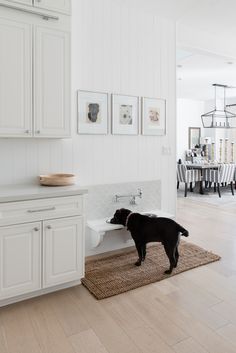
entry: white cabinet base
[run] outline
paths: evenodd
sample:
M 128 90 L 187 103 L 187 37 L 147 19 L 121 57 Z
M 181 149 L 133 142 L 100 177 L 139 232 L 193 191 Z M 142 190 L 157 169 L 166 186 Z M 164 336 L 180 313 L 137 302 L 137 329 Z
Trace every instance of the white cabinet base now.
M 62 284 L 55 286 L 31 292 L 26 294 L 20 295 L 14 297 L 1 300 L 0 301 L 0 308 L 5 306 L 25 300 L 37 297 L 43 295 L 47 294 L 61 290 L 73 287 L 79 285 L 81 285 L 81 281 L 79 280 L 75 280 L 77 281 L 73 281 Z

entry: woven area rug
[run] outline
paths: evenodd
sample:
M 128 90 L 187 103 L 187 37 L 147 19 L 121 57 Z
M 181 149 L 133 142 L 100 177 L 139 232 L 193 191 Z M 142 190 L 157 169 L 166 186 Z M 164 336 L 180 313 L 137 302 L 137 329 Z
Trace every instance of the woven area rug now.
M 179 259 L 178 267 L 174 269 L 171 275 L 164 274 L 164 271 L 169 268 L 169 262 L 164 250 L 163 246 L 159 243 L 147 247 L 147 256 L 143 265 L 139 267 L 135 266 L 134 264 L 137 259 L 137 254 L 135 249 L 113 255 L 105 256 L 97 260 L 90 259 L 86 263 L 86 267 L 85 276 L 82 280 L 83 285 L 98 299 L 103 299 L 109 297 L 158 281 L 188 270 L 219 260 L 220 256 L 207 251 L 193 244 L 181 240 L 179 247 L 180 258 Z

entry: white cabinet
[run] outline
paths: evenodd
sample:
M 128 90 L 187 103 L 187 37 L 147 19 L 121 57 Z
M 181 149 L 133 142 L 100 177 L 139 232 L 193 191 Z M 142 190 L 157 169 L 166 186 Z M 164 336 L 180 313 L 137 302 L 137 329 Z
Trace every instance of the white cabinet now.
M 41 224 L 36 222 L 27 224 L 7 227 L 0 227 L 0 299 L 7 298 L 22 294 L 31 292 L 41 288 Z
M 35 47 L 34 84 L 34 98 L 35 136 L 42 137 L 65 137 L 70 135 L 70 60 L 70 34 L 66 32 L 44 27 L 35 27 Z
M 44 266 L 43 277 L 43 286 L 47 287 L 79 279 L 83 276 L 83 221 L 81 217 L 72 217 L 59 220 L 55 220 L 44 222 L 44 231 L 43 235 L 44 253 L 43 268 Z
M 34 6 L 37 7 L 46 9 L 57 12 L 70 13 L 71 4 L 71 0 L 34 0 Z
M 15 301 L 55 290 L 79 284 L 84 274 L 84 232 L 83 209 L 83 195 L 73 195 L 69 196 L 12 202 L 0 203 L 0 307 Z
M 11 0 L 10 2 L 22 4 L 31 5 L 32 7 L 33 3 L 33 0 Z
M 1 18 L 0 19 L 0 46 L 1 50 L 0 61 L 0 135 L 5 136 L 30 136 L 32 129 L 32 29 L 31 25 L 20 21 Z
M 70 137 L 71 114 L 70 109 L 71 104 L 70 69 L 70 17 L 60 14 L 52 19 L 48 19 L 41 13 L 49 13 L 44 10 L 24 8 L 19 11 L 16 3 L 12 9 L 0 7 L 0 46 L 1 50 L 0 61 L 0 137 L 20 137 L 65 138 Z
M 26 5 L 33 6 L 36 8 L 43 9 L 66 14 L 70 14 L 71 8 L 71 0 L 6 0 L 10 3 L 16 3 Z

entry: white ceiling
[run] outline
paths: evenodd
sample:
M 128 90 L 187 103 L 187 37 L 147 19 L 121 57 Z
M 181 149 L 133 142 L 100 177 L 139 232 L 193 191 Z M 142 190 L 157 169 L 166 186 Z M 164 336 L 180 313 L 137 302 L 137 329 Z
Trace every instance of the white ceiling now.
M 210 33 L 222 36 L 228 35 L 232 37 L 232 32 L 236 33 L 236 23 L 235 19 L 236 7 L 236 0 L 123 0 L 123 2 L 132 6 L 144 8 L 161 16 L 171 18 L 182 24 L 208 31 Z
M 216 44 L 219 40 L 219 46 L 224 53 L 224 48 L 222 44 L 227 48 L 232 46 L 236 37 L 236 0 L 120 0 L 133 6 L 142 8 L 157 14 L 159 16 L 163 16 L 175 20 L 179 26 L 183 25 L 199 31 L 201 34 L 208 33 L 216 37 Z M 233 65 L 228 65 L 226 61 L 233 60 L 214 55 L 210 55 L 203 53 L 193 52 L 193 49 L 177 49 L 177 64 L 181 64 L 183 68 L 177 68 L 177 93 L 178 97 L 193 99 L 207 100 L 214 98 L 214 92 L 211 86 L 214 83 L 226 84 L 236 86 L 236 58 Z M 229 90 L 227 95 L 236 97 L 236 90 Z M 178 78 L 182 78 L 181 82 Z
M 236 61 L 229 65 L 227 59 L 220 57 L 201 54 L 188 52 L 187 51 L 177 50 L 177 94 L 178 98 L 182 98 L 202 100 L 208 100 L 214 98 L 214 91 L 211 85 L 215 83 L 223 84 L 236 87 Z M 228 89 L 226 93 L 228 97 L 235 97 L 235 103 L 236 101 L 236 89 Z M 180 65 L 183 67 L 178 67 Z

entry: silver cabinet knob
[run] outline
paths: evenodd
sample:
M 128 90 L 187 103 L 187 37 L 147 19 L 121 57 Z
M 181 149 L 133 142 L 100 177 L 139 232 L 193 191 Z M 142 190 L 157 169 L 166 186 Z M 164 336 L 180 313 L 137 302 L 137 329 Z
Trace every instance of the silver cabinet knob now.
M 38 232 L 40 230 L 38 229 L 40 228 L 36 227 L 34 229 L 35 232 Z
M 51 229 L 52 229 L 51 225 L 48 225 L 46 228 L 50 230 Z
M 38 130 L 37 129 L 36 134 L 40 134 L 40 130 Z
M 26 130 L 25 133 L 28 134 L 30 133 L 30 130 Z

